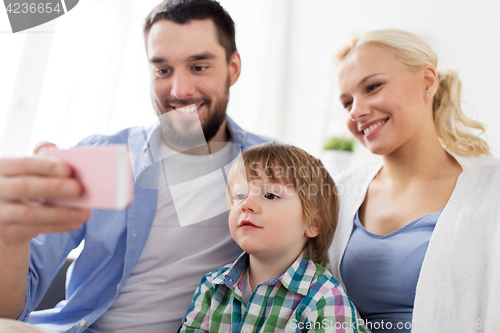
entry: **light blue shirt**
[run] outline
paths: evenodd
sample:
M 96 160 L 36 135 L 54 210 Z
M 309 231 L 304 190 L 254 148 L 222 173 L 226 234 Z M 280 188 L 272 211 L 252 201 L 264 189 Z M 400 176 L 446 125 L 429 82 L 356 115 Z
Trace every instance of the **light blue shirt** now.
M 357 308 L 362 318 L 371 323 L 367 326 L 375 333 L 390 332 L 410 332 L 416 288 L 422 264 L 430 239 L 442 210 L 435 213 L 422 216 L 395 231 L 385 235 L 374 234 L 366 230 L 361 223 L 357 212 L 354 219 L 354 225 L 352 233 L 341 263 L 340 270 L 346 289 L 347 293 Z
M 64 332 L 85 332 L 90 325 L 105 312 L 118 296 L 121 287 L 131 272 L 147 240 L 156 211 L 157 197 L 157 190 L 141 187 L 136 184 L 134 188 L 134 202 L 128 209 L 120 211 L 92 210 L 92 218 L 78 230 L 70 233 L 54 234 L 42 234 L 31 241 L 31 258 L 26 289 L 26 301 L 24 310 L 18 319 L 49 329 Z M 89 146 L 112 144 L 128 144 L 134 156 L 134 170 L 145 170 L 152 162 L 146 157 L 151 151 L 152 134 L 159 125 L 155 125 L 143 131 L 145 140 L 129 142 L 129 136 L 136 128 L 126 129 L 111 136 L 94 135 L 84 140 L 79 145 Z M 67 272 L 69 277 L 66 284 L 66 299 L 58 304 L 54 309 L 32 312 L 36 308 L 57 272 L 64 262 L 69 252 L 78 246 L 85 239 L 85 248 Z M 249 133 L 240 128 L 231 118 L 227 117 L 227 127 L 233 143 L 241 146 L 242 152 L 254 145 L 269 141 L 269 139 Z M 240 251 L 235 247 L 235 254 L 233 261 Z

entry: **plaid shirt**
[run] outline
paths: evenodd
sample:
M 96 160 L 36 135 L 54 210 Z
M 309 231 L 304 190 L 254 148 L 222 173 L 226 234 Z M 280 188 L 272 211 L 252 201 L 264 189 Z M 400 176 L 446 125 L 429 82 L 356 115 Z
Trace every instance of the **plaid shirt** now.
M 356 309 L 337 280 L 323 267 L 301 256 L 281 275 L 257 286 L 253 292 L 247 305 L 242 296 L 241 285 L 241 278 L 248 262 L 248 254 L 244 253 L 232 264 L 216 270 L 204 276 L 194 296 L 193 301 L 186 314 L 180 332 L 232 332 L 236 333 L 281 332 L 369 332 L 364 325 L 356 325 L 362 321 Z

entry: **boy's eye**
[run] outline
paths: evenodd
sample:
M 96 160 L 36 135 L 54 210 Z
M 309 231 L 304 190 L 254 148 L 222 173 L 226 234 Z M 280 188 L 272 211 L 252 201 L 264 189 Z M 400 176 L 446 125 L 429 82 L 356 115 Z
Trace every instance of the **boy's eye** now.
M 267 199 L 272 200 L 280 197 L 278 197 L 278 196 L 272 193 L 267 193 L 263 196 Z
M 242 201 L 242 200 L 246 199 L 247 196 L 243 194 L 238 194 L 233 198 L 236 200 Z

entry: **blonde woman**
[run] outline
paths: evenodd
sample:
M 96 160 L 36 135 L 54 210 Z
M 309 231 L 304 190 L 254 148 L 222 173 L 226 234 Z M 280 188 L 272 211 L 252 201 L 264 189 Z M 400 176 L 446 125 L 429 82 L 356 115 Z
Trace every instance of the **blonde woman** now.
M 345 285 L 348 294 L 373 332 L 492 332 L 498 329 L 496 321 L 500 308 L 500 162 L 492 157 L 487 143 L 470 130 L 485 131 L 481 124 L 466 117 L 460 109 L 460 82 L 454 70 L 437 70 L 437 57 L 425 41 L 412 33 L 396 30 L 370 32 L 350 40 L 337 54 L 340 101 L 348 113 L 347 126 L 357 139 L 373 153 L 383 156 L 383 164 L 349 171 L 336 179 L 341 196 L 339 225 L 329 252 L 330 269 L 335 277 Z

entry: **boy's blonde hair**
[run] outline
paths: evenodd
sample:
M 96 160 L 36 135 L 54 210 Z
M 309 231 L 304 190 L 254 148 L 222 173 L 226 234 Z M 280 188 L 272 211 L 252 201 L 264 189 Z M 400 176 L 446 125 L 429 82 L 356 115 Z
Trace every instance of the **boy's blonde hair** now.
M 269 142 L 247 149 L 233 167 L 228 176 L 228 189 L 230 205 L 234 204 L 231 192 L 231 186 L 239 173 L 244 172 L 249 182 L 264 178 L 273 183 L 278 183 L 292 186 L 298 193 L 309 228 L 315 226 L 319 228 L 318 236 L 308 239 L 303 252 L 304 256 L 324 266 L 328 263 L 327 251 L 332 241 L 337 224 L 339 205 L 337 190 L 334 181 L 320 160 L 314 157 L 303 150 L 292 145 L 273 142 Z

